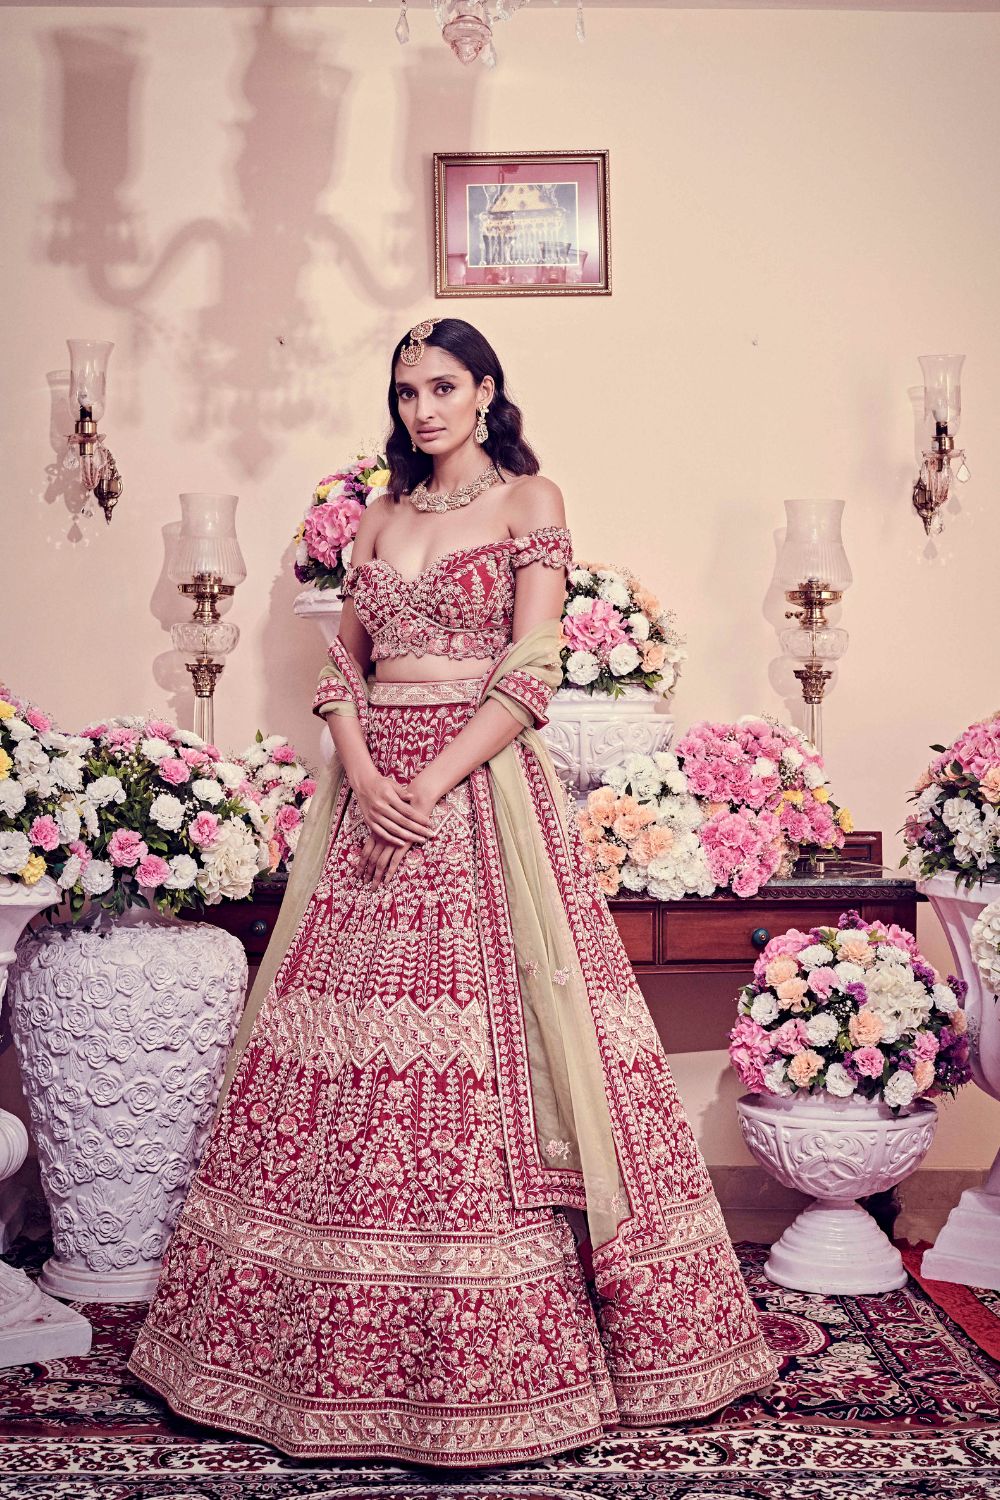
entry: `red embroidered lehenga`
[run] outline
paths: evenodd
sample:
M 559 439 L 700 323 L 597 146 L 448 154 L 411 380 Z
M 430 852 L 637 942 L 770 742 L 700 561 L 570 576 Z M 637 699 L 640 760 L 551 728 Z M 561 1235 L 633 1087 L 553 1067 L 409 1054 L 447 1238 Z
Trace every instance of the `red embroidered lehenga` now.
M 534 733 L 558 675 L 558 651 L 518 657 L 510 639 L 516 567 L 532 561 L 569 566 L 569 534 L 548 529 L 447 554 L 412 582 L 378 559 L 351 569 L 345 581 L 378 658 L 413 651 L 497 658 L 491 674 L 458 682 L 365 684 L 340 641 L 319 685 L 316 710 L 358 712 L 376 766 L 405 783 L 466 723 L 489 690 L 527 725 L 500 762 L 482 765 L 439 803 L 435 836 L 409 850 L 392 878 L 379 887 L 360 881 L 356 863 L 367 832 L 346 779 L 335 786 L 315 879 L 290 942 L 232 1060 L 224 1098 L 165 1259 L 160 1281 L 128 1366 L 184 1416 L 266 1440 L 293 1456 L 385 1457 L 463 1467 L 520 1461 L 582 1445 L 619 1426 L 660 1424 L 706 1413 L 772 1380 L 776 1361 L 764 1343 L 706 1169 L 677 1096 L 659 1039 L 542 744 Z M 517 905 L 514 887 L 534 848 L 542 852 L 543 912 Z

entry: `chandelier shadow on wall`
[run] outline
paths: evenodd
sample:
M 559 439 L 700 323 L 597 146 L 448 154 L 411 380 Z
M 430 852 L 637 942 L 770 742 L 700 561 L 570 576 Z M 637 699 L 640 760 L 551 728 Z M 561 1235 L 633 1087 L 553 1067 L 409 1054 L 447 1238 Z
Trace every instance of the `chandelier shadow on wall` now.
M 509 20 L 528 0 L 488 0 L 432 0 L 433 10 L 444 40 L 461 63 L 468 64 L 478 59 L 488 67 L 496 66 L 497 55 L 493 39 L 493 25 Z M 396 38 L 402 46 L 410 40 L 408 0 L 401 0 L 401 6 L 395 29 Z M 576 37 L 582 43 L 585 39 L 583 0 L 576 0 Z

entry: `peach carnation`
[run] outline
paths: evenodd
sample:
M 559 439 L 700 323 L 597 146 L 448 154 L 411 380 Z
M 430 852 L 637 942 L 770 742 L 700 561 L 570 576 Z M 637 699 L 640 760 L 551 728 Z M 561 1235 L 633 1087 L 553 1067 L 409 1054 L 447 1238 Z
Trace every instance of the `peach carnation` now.
M 803 1009 L 808 986 L 806 979 L 800 976 L 785 980 L 776 986 L 776 994 L 792 1011 L 799 1011 Z
M 879 1016 L 873 1011 L 867 1008 L 863 1008 L 849 1019 L 849 1033 L 852 1044 L 857 1048 L 874 1047 L 883 1037 L 883 1027 Z
M 669 852 L 674 845 L 675 837 L 673 830 L 663 824 L 649 829 L 648 834 L 653 858 L 659 857 Z
M 803 1087 L 809 1084 L 817 1075 L 824 1065 L 822 1057 L 812 1049 L 807 1049 L 794 1056 L 788 1064 L 787 1075 L 796 1086 Z
M 923 1093 L 933 1084 L 935 1073 L 934 1064 L 925 1058 L 916 1062 L 913 1072 L 914 1079 L 918 1093 Z
M 765 974 L 766 981 L 769 985 L 776 986 L 797 976 L 799 967 L 797 961 L 789 955 L 782 955 L 771 960 L 766 967 Z
M 875 956 L 871 947 L 866 938 L 851 936 L 841 942 L 837 951 L 839 959 L 866 965 L 871 963 Z
M 618 894 L 620 886 L 620 878 L 617 870 L 597 870 L 596 875 L 598 885 L 605 896 L 612 897 Z
M 991 766 L 982 776 L 980 782 L 980 789 L 985 799 L 992 803 L 1000 803 L 1000 766 Z
M 666 663 L 666 648 L 664 644 L 647 640 L 641 646 L 641 663 L 644 671 L 657 671 Z

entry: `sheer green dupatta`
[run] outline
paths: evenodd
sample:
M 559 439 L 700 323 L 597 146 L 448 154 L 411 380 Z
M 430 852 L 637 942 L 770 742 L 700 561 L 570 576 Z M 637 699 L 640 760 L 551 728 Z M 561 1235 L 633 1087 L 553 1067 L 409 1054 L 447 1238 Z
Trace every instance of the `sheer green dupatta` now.
M 630 1209 L 619 1167 L 604 1079 L 604 1068 L 589 995 L 544 834 L 516 746 L 520 743 L 535 756 L 545 777 L 559 836 L 566 839 L 566 795 L 530 711 L 504 691 L 504 677 L 510 673 L 536 678 L 550 694 L 561 684 L 558 620 L 544 622 L 508 648 L 486 680 L 482 696 L 496 698 L 524 725 L 517 739 L 487 762 L 499 847 L 516 953 L 539 1160 L 549 1144 L 558 1149 L 561 1163 L 582 1171 L 591 1241 L 595 1250 L 613 1240 Z
M 240 1023 L 226 1062 L 216 1112 L 217 1117 L 251 1035 L 256 1018 L 290 947 L 322 873 L 333 834 L 333 822 L 344 781 L 343 766 L 335 750 L 330 761 L 318 775 L 316 788 L 302 826 L 279 915 L 243 1011 Z M 330 649 L 330 658 L 320 673 L 321 689 L 325 684 L 332 699 L 322 704 L 323 714 L 338 713 L 359 717 L 364 726 L 368 710 L 366 683 L 347 649 L 338 638 Z

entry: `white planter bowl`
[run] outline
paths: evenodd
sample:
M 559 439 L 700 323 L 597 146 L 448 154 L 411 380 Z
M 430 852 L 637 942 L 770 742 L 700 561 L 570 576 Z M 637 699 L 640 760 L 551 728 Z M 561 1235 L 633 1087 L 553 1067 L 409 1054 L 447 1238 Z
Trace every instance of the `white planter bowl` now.
M 815 1201 L 804 1209 L 772 1248 L 765 1270 L 770 1279 L 781 1285 L 808 1292 L 831 1294 L 867 1294 L 897 1289 L 905 1284 L 906 1274 L 899 1253 L 857 1199 L 892 1188 L 919 1165 L 932 1143 L 937 1121 L 935 1105 L 925 1100 L 916 1100 L 909 1110 L 896 1116 L 882 1103 L 856 1097 L 838 1099 L 823 1092 L 788 1098 L 754 1094 L 744 1096 L 736 1103 L 743 1137 L 754 1158 L 784 1185 L 815 1196 Z
M 987 987 L 971 954 L 971 929 L 982 909 L 1000 898 L 1000 884 L 985 882 L 968 890 L 958 887 L 952 874 L 939 874 L 918 882 L 918 889 L 928 897 L 946 933 L 959 976 L 969 985 L 963 1008 L 967 1016 L 971 1067 L 975 1083 L 993 1098 L 1000 1099 L 1000 1002 Z M 985 1286 L 1000 1291 L 1000 1155 L 998 1151 L 982 1189 L 966 1189 L 942 1229 L 933 1248 L 925 1252 L 921 1270 L 931 1278 L 971 1286 Z
M 40 1287 L 67 1300 L 118 1302 L 149 1300 L 158 1278 L 162 1254 L 202 1150 L 245 991 L 248 966 L 242 944 L 229 933 L 212 925 L 134 919 L 102 923 L 99 931 L 67 926 L 44 930 L 23 940 L 10 979 L 12 1029 L 39 1157 L 41 1181 L 52 1219 L 55 1253 L 42 1267 Z
M 589 694 L 582 688 L 562 687 L 552 697 L 547 712 L 549 722 L 541 732 L 560 776 L 574 797 L 581 800 L 600 783 L 603 772 L 632 753 L 649 754 L 668 749 L 674 730 L 674 719 L 662 697 L 640 686 L 629 685 L 618 699 L 604 694 Z
M 293 612 L 301 618 L 314 620 L 320 629 L 327 649 L 332 645 L 339 632 L 344 603 L 336 589 L 319 589 L 313 585 L 309 585 L 296 596 L 293 605 Z

